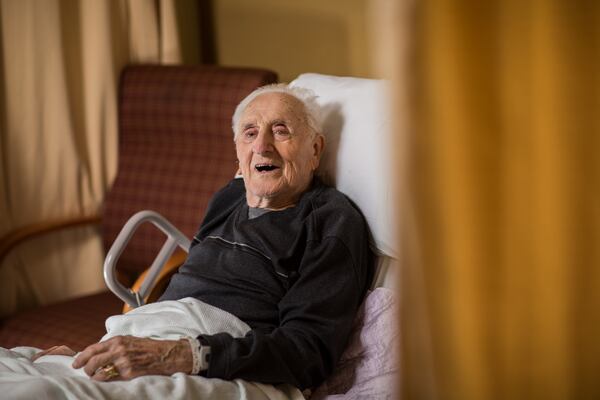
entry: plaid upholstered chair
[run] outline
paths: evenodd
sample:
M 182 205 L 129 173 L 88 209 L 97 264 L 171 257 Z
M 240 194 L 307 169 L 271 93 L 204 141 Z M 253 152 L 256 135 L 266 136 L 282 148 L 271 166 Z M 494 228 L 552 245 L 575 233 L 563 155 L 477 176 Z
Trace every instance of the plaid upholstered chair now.
M 237 169 L 231 129 L 231 117 L 237 103 L 256 87 L 275 82 L 277 78 L 274 72 L 258 69 L 203 66 L 131 66 L 124 70 L 121 80 L 119 104 L 119 160 L 118 175 L 104 202 L 101 223 L 104 245 L 108 248 L 128 218 L 141 209 L 155 210 L 163 215 L 189 237 L 195 233 L 212 194 L 232 178 Z M 121 312 L 123 303 L 109 291 L 42 307 L 15 315 L 0 321 L 0 346 L 8 348 L 25 345 L 43 348 L 64 343 L 77 351 L 96 341 L 104 334 L 104 321 L 107 317 Z M 136 234 L 119 260 L 118 269 L 120 282 L 127 286 L 131 285 L 139 274 L 149 267 L 164 240 L 162 234 L 150 226 L 144 226 Z M 172 263 L 183 262 L 183 255 L 175 253 Z M 18 235 L 9 245 L 13 246 L 28 235 Z

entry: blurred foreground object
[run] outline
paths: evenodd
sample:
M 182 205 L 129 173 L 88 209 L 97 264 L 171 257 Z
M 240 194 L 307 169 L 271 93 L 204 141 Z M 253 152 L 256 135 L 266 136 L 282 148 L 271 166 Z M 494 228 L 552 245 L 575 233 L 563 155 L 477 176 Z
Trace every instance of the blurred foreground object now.
M 412 208 L 403 211 L 411 216 L 404 223 L 408 263 L 402 276 L 403 392 L 406 399 L 583 399 L 600 397 L 600 312 L 600 162 L 599 101 L 600 3 L 589 1 L 425 1 L 415 2 L 412 83 L 413 109 L 409 183 Z

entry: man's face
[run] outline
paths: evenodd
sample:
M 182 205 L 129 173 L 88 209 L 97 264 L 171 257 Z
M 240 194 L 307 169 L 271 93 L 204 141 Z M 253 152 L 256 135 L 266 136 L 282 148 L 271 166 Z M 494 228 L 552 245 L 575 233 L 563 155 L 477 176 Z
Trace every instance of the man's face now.
M 321 153 L 324 146 L 324 137 L 319 134 L 314 135 L 308 126 L 303 103 L 290 95 L 272 92 L 259 95 L 248 105 L 240 119 L 236 141 L 236 150 L 241 172 L 243 176 L 247 194 L 248 206 L 276 209 L 292 206 L 309 186 L 314 171 L 318 166 Z

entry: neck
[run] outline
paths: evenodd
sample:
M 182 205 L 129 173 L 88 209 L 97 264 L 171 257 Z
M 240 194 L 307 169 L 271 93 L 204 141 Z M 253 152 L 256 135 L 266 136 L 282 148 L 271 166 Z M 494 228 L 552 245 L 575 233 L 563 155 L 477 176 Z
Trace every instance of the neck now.
M 265 197 L 257 197 L 247 194 L 246 196 L 248 207 L 267 209 L 273 211 L 277 211 L 286 209 L 295 206 L 297 198 L 295 198 L 292 200 L 283 201 L 279 201 L 275 198 Z
M 293 207 L 295 206 L 304 192 L 308 190 L 312 182 L 312 177 L 306 185 L 305 185 L 296 192 L 287 194 L 282 194 L 270 196 L 259 196 L 254 194 L 249 191 L 246 191 L 246 200 L 249 207 L 258 208 L 262 208 L 274 211 L 282 210 Z

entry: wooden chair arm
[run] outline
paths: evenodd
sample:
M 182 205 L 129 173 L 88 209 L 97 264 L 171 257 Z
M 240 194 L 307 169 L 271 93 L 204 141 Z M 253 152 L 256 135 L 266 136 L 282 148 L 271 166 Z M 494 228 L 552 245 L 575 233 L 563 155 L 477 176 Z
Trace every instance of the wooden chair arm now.
M 144 304 L 155 302 L 162 294 L 166 288 L 172 276 L 176 273 L 178 269 L 185 261 L 187 257 L 187 253 L 179 248 L 177 248 L 170 258 L 169 258 L 160 272 L 155 282 L 148 295 L 144 300 Z M 149 267 L 138 277 L 131 288 L 134 291 L 139 291 L 145 278 L 149 271 Z M 123 308 L 123 314 L 129 311 L 133 308 L 125 302 Z
M 84 225 L 93 224 L 97 224 L 101 222 L 101 217 L 98 215 L 75 217 L 45 221 L 28 225 L 9 232 L 0 238 L 0 265 L 8 253 L 15 247 L 21 243 L 32 238 L 63 229 Z

